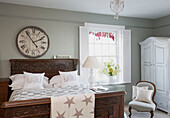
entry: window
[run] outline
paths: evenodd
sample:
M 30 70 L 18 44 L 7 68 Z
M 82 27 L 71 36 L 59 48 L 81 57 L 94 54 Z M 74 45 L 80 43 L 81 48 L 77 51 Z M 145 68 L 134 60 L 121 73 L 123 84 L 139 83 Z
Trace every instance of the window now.
M 117 51 L 118 51 L 117 49 L 118 45 L 117 44 L 117 40 L 115 39 L 116 33 L 114 32 L 98 32 L 90 31 L 89 34 L 89 43 L 88 41 L 89 49 L 89 55 L 92 56 L 96 56 L 101 65 L 104 63 L 102 62 L 108 62 L 106 61 L 112 60 L 116 61 Z
M 88 83 L 89 73 L 89 69 L 82 68 L 82 65 L 87 57 L 88 56 L 96 56 L 101 66 L 103 66 L 105 62 L 109 62 L 111 61 L 116 64 L 120 65 L 121 72 L 116 76 L 116 83 L 114 80 L 114 83 L 109 83 L 108 78 L 107 76 L 99 72 L 101 70 L 97 68 L 95 73 L 96 79 L 96 83 L 105 84 L 125 83 L 129 82 L 131 81 L 130 76 L 131 71 L 130 72 L 129 69 L 131 70 L 130 66 L 131 57 L 130 52 L 131 54 L 130 45 L 131 47 L 130 36 L 130 32 L 129 30 L 125 30 L 125 26 L 121 26 L 103 25 L 96 24 L 85 23 L 85 26 L 80 26 L 80 75 L 82 79 L 86 82 L 84 83 Z M 128 68 L 128 70 L 128 71 L 124 70 Z M 128 56 L 126 55 L 129 54 Z M 125 78 L 126 75 L 126 80 Z

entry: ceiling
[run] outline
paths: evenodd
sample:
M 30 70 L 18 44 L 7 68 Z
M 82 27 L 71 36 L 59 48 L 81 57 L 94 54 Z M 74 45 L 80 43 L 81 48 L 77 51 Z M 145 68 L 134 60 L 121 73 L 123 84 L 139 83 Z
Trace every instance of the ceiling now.
M 110 15 L 113 15 L 113 12 L 111 11 L 109 6 L 110 0 L 0 0 L 0 2 L 17 4 L 22 5 L 34 6 L 46 8 L 62 9 L 63 10 L 78 11 L 83 12 L 94 13 Z M 120 16 L 135 17 L 141 18 L 145 18 L 154 19 L 169 15 L 170 15 L 170 0 L 125 0 L 125 6 L 124 10 L 120 13 Z

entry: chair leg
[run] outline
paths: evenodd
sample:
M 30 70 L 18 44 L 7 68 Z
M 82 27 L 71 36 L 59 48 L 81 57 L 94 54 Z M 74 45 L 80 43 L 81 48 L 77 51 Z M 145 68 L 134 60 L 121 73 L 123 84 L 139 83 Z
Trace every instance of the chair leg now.
M 151 113 L 151 117 L 149 118 L 153 118 L 154 114 L 154 112 L 153 111 L 149 112 Z
M 130 105 L 129 107 L 129 114 L 130 112 L 129 117 L 131 118 L 131 109 L 132 109 Z

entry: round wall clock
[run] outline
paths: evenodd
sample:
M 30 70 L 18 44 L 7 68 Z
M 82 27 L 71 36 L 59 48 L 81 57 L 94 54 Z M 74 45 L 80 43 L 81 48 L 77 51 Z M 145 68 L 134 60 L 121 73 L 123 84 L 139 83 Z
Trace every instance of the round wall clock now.
M 30 27 L 26 27 L 19 31 L 19 32 L 16 39 L 16 44 L 18 49 L 21 54 L 27 57 L 32 58 L 36 58 L 41 56 L 45 54 L 47 51 L 49 47 L 49 38 L 48 36 L 41 28 L 33 26 L 28 26 Z

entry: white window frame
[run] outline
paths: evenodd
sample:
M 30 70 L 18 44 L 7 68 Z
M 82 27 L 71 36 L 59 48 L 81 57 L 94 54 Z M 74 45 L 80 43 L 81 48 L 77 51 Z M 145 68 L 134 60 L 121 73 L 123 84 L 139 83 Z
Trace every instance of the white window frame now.
M 123 70 L 120 71 L 124 74 L 122 74 L 121 80 L 118 81 L 114 83 L 110 83 L 112 84 L 116 84 L 129 83 L 131 82 L 131 31 L 129 30 L 125 30 L 125 26 L 109 25 L 99 24 L 85 23 L 84 26 L 79 26 L 79 46 L 80 52 L 79 50 L 80 62 L 80 75 L 82 80 L 84 84 L 88 85 L 89 73 L 89 69 L 83 68 L 82 69 L 82 64 L 83 64 L 88 55 L 89 50 L 88 46 L 89 42 L 88 44 L 89 39 L 88 34 L 89 36 L 89 31 L 110 32 L 114 32 L 118 33 L 118 42 L 122 42 L 123 43 L 118 45 L 120 46 L 121 44 L 122 48 L 120 47 L 119 47 L 121 54 L 123 56 L 121 59 Z M 106 84 L 111 84 L 109 83 L 103 83 Z M 101 82 L 100 84 L 102 84 Z M 123 41 L 120 41 L 121 40 Z

